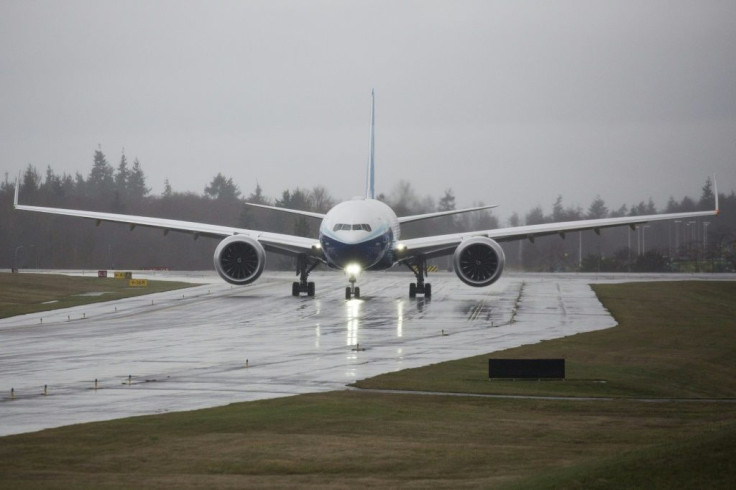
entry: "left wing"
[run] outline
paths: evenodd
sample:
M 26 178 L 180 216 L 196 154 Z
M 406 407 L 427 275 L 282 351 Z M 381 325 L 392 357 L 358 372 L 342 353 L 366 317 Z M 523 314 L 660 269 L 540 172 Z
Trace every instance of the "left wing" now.
M 98 226 L 102 221 L 128 224 L 131 230 L 138 226 L 160 229 L 166 234 L 170 231 L 190 233 L 196 238 L 202 236 L 221 238 L 233 235 L 244 235 L 259 241 L 266 249 L 277 253 L 294 254 L 308 253 L 313 254 L 320 250 L 318 240 L 304 237 L 231 227 L 195 222 L 111 213 L 24 205 L 19 205 L 18 200 L 19 186 L 16 182 L 14 201 L 14 208 L 19 210 L 85 218 L 95 220 Z
M 504 242 L 522 239 L 528 239 L 533 242 L 536 237 L 557 234 L 564 238 L 567 232 L 594 230 L 597 234 L 601 229 L 628 225 L 633 229 L 642 224 L 658 221 L 683 219 L 719 215 L 717 191 L 716 192 L 716 205 L 715 210 L 695 212 L 660 214 L 614 218 L 609 218 L 529 225 L 474 232 L 461 233 L 411 239 L 401 241 L 396 247 L 400 262 L 418 255 L 422 255 L 429 258 L 451 254 L 454 250 L 463 240 L 474 237 L 487 237 L 499 242 Z

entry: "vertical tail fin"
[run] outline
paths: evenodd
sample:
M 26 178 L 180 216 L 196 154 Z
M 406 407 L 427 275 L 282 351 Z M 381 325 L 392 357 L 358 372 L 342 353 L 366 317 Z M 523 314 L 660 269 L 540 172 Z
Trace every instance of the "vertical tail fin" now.
M 716 179 L 716 175 L 714 173 L 713 178 L 713 182 L 715 198 L 715 214 L 718 215 L 720 210 L 719 205 L 719 197 L 717 183 Z
M 375 199 L 374 178 L 374 139 L 375 117 L 375 94 L 373 89 L 370 97 L 372 97 L 371 114 L 370 139 L 369 146 L 369 157 L 367 169 L 366 186 L 366 198 L 371 199 Z
M 21 171 L 19 171 L 18 176 L 15 182 L 14 197 L 14 201 L 13 205 L 16 209 L 19 203 L 19 188 L 21 180 Z

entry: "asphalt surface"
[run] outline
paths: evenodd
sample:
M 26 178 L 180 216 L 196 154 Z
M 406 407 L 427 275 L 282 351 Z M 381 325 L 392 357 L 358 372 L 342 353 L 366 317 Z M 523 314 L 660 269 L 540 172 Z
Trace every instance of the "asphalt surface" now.
M 267 273 L 254 284 L 240 288 L 228 285 L 211 273 L 176 273 L 156 272 L 150 278 L 199 281 L 205 285 L 182 290 L 0 320 L 0 436 L 84 422 L 209 407 L 237 402 L 340 389 L 351 382 L 387 372 L 481 354 L 548 339 L 612 327 L 615 323 L 588 286 L 593 281 L 657 280 L 658 276 L 620 276 L 508 274 L 489 288 L 469 288 L 452 273 L 432 273 L 433 298 L 408 299 L 409 273 L 368 273 L 360 280 L 361 300 L 344 300 L 345 277 L 340 273 L 318 272 L 309 277 L 317 283 L 316 298 L 291 297 L 291 273 Z

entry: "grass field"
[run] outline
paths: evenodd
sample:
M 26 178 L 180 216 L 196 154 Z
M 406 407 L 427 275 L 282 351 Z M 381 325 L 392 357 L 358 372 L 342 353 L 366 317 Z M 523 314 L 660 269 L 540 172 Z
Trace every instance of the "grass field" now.
M 566 396 L 668 397 L 678 398 L 736 397 L 736 282 L 652 282 L 621 285 L 593 285 L 595 292 L 620 325 L 616 328 L 543 342 L 492 354 L 498 358 L 529 358 L 554 357 L 566 359 L 566 381 L 488 381 L 488 356 L 484 355 L 381 376 L 357 383 L 358 387 L 478 393 L 517 394 L 536 394 Z
M 0 273 L 0 318 L 100 302 L 178 289 L 194 286 L 188 283 L 165 281 L 148 281 L 147 287 L 129 287 L 127 280 L 118 280 L 110 278 L 84 277 L 48 274 L 18 273 L 20 274 Z M 103 293 L 95 296 L 85 295 L 89 293 Z
M 440 391 L 507 392 L 613 396 L 613 401 L 575 401 L 500 399 L 345 391 L 239 404 L 219 408 L 80 425 L 0 438 L 0 487 L 9 488 L 165 488 L 319 487 L 494 488 L 731 488 L 736 478 L 736 405 L 724 399 L 734 398 L 736 303 L 736 283 L 689 282 L 599 286 L 595 289 L 621 326 L 616 328 L 515 349 L 494 356 L 564 356 L 568 362 L 568 373 L 578 381 L 518 383 L 487 381 L 487 356 L 386 375 L 359 383 L 364 386 L 411 388 Z M 686 402 L 642 402 L 635 397 L 693 398 Z M 723 398 L 713 403 L 698 398 Z

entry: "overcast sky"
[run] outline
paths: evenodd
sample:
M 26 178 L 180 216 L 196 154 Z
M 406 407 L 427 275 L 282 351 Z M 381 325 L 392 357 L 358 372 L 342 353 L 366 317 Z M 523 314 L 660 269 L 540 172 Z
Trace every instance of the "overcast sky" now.
M 346 199 L 362 194 L 368 150 L 371 88 L 376 89 L 376 190 L 389 193 L 399 179 L 410 180 L 418 194 L 439 198 L 449 186 L 461 207 L 477 201 L 502 204 L 498 214 L 523 213 L 540 203 L 547 212 L 559 194 L 566 206 L 587 206 L 599 194 L 611 209 L 652 197 L 660 209 L 670 197 L 698 196 L 706 176 L 716 173 L 721 192 L 736 189 L 736 1 L 712 1 L 410 1 L 62 1 L 1 1 L 0 6 L 0 170 L 13 176 L 30 162 L 43 172 L 48 164 L 57 172 L 88 174 L 98 143 L 112 165 L 117 166 L 123 147 L 130 163 L 137 156 L 155 193 L 160 193 L 167 177 L 175 190 L 201 192 L 218 171 L 234 179 L 246 196 L 259 183 L 272 198 L 289 188 L 325 185 L 335 197 Z

